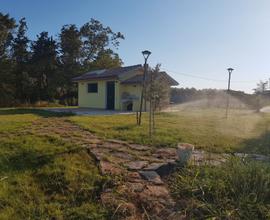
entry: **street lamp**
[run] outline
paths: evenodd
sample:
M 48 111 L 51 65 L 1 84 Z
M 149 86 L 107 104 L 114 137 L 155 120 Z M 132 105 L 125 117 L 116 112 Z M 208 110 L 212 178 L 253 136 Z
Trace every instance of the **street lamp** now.
M 151 52 L 147 50 L 143 50 L 145 51 L 142 51 L 143 56 L 145 60 L 145 65 L 147 62 L 148 57 L 151 55 Z
M 140 108 L 139 114 L 138 125 L 141 125 L 141 121 L 142 109 L 145 90 L 145 81 L 147 70 L 147 61 L 151 53 L 150 51 L 146 50 L 142 51 L 142 52 L 144 59 L 144 72 L 143 76 L 142 89 L 141 93 Z
M 233 68 L 229 68 L 227 69 L 229 73 L 228 87 L 228 91 L 230 91 L 230 86 L 231 78 L 231 74 L 234 69 Z
M 229 93 L 230 89 L 231 77 L 232 71 L 235 69 L 232 68 L 228 68 L 227 70 L 229 74 L 228 84 L 227 95 L 226 110 L 226 120 L 228 117 L 229 105 L 230 101 L 230 97 Z

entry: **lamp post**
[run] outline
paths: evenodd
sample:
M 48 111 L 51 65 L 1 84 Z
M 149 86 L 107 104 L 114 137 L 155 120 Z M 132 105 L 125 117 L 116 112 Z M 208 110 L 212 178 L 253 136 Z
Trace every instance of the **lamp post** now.
M 151 53 L 150 51 L 146 50 L 142 51 L 142 52 L 144 59 L 144 72 L 143 76 L 142 89 L 141 93 L 140 106 L 139 117 L 138 121 L 138 125 L 141 125 L 141 117 L 142 113 L 143 101 L 145 94 L 145 81 L 147 70 L 147 61 Z
M 233 68 L 229 68 L 227 69 L 229 73 L 228 86 L 228 90 L 227 90 L 229 93 L 230 89 L 231 75 L 231 74 L 234 69 Z
M 230 97 L 229 93 L 230 91 L 231 77 L 232 72 L 234 69 L 232 68 L 228 68 L 227 70 L 229 74 L 228 82 L 227 95 L 226 110 L 226 120 L 228 117 L 229 105 L 230 101 Z

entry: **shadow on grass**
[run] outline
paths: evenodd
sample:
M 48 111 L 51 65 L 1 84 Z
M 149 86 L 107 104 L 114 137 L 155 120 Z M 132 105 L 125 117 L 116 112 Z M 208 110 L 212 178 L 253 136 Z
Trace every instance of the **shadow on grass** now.
M 55 112 L 47 110 L 39 109 L 34 109 L 28 108 L 30 109 L 23 108 L 20 108 L 16 109 L 0 109 L 0 115 L 9 115 L 26 114 L 34 114 L 43 117 L 62 117 L 73 116 L 74 114 L 70 112 Z
M 242 146 L 243 146 L 241 149 L 242 152 L 250 153 L 265 154 L 269 154 L 270 156 L 270 131 L 265 131 L 263 134 L 256 138 L 249 139 L 242 142 Z
M 16 153 L 9 156 L 3 154 L 0 158 L 0 172 L 12 172 L 14 171 L 19 172 L 23 172 L 29 170 L 36 170 L 52 162 L 54 158 L 52 155 L 42 155 L 39 153 L 35 151 L 27 150 L 21 150 L 17 152 Z
M 130 124 L 132 125 L 127 125 L 117 126 L 113 128 L 114 130 L 119 131 L 123 131 L 130 130 L 138 126 L 134 124 Z

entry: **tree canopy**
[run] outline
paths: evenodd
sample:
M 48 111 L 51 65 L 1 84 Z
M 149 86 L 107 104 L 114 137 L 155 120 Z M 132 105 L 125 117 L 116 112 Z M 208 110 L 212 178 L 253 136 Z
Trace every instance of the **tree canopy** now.
M 29 39 L 27 35 L 27 22 L 25 18 L 21 18 L 18 22 L 8 14 L 0 13 L 0 106 L 10 106 L 24 104 L 32 104 L 41 101 L 46 101 L 48 102 L 57 100 L 62 104 L 76 104 L 77 92 L 76 86 L 72 83 L 71 79 L 85 72 L 97 69 L 118 67 L 122 65 L 122 61 L 116 51 L 124 37 L 122 33 L 113 31 L 110 27 L 104 26 L 100 21 L 93 19 L 78 28 L 75 24 L 63 25 L 59 32 L 58 36 L 53 37 L 45 30 L 38 34 L 35 39 Z

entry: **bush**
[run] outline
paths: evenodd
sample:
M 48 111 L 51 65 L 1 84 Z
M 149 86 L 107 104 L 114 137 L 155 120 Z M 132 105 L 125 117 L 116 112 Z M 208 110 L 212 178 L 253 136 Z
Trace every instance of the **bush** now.
M 238 159 L 233 158 L 224 164 L 218 167 L 205 166 L 199 167 L 188 167 L 180 170 L 171 178 L 170 185 L 171 189 L 181 208 L 189 218 L 204 219 L 208 218 L 229 219 L 270 219 L 270 165 L 252 161 L 241 161 Z

